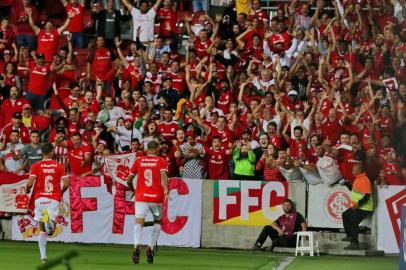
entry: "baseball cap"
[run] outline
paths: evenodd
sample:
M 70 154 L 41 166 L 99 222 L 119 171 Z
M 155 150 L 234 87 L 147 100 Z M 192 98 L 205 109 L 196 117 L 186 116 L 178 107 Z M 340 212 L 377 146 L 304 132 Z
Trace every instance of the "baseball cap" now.
M 13 118 L 17 119 L 21 119 L 22 117 L 21 113 L 19 112 L 14 112 L 12 116 Z
M 194 131 L 190 129 L 190 131 L 189 129 L 186 133 L 186 137 L 190 136 L 195 137 L 195 135 Z
M 134 122 L 134 120 L 131 116 L 127 115 L 124 120 L 124 122 Z
M 297 91 L 293 90 L 291 90 L 288 92 L 288 96 L 292 95 L 296 95 L 297 96 L 298 95 Z

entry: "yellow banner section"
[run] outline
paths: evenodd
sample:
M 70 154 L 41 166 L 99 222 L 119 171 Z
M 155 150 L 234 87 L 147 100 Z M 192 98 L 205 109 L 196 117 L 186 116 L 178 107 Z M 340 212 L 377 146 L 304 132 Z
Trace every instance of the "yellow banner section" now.
M 236 0 L 236 2 L 237 14 L 244 13 L 248 15 L 249 13 L 249 0 Z
M 241 216 L 231 218 L 222 222 L 216 223 L 216 225 L 233 225 L 254 226 L 263 226 L 268 225 L 274 222 L 283 212 L 281 205 L 277 205 L 277 206 L 270 207 L 269 210 L 272 214 L 273 215 L 273 219 L 271 220 L 266 218 L 263 212 L 263 210 L 258 210 L 254 212 L 250 212 L 247 220 L 245 220 L 241 219 Z

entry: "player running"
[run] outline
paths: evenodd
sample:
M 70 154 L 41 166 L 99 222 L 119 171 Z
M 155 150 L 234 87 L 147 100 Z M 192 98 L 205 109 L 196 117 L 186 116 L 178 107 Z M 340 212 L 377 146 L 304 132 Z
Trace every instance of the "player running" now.
M 55 220 L 59 213 L 59 204 L 62 198 L 62 194 L 66 191 L 69 186 L 68 178 L 63 165 L 53 160 L 54 154 L 54 146 L 50 143 L 45 143 L 41 148 L 44 159 L 32 165 L 30 172 L 29 180 L 26 187 L 26 193 L 29 193 L 34 184 L 34 188 L 32 198 L 35 202 L 34 219 L 39 222 L 40 232 L 38 239 L 41 260 L 43 263 L 47 262 L 46 248 L 47 242 L 47 237 L 53 234 L 56 224 Z M 61 190 L 61 179 L 63 182 L 63 187 Z
M 153 252 L 154 246 L 160 234 L 162 221 L 162 203 L 168 195 L 168 178 L 167 174 L 168 168 L 168 164 L 166 160 L 158 156 L 159 152 L 159 143 L 155 141 L 152 141 L 147 144 L 147 156 L 140 157 L 134 163 L 127 181 L 128 186 L 135 194 L 135 224 L 133 233 L 134 241 L 134 249 L 132 257 L 134 264 L 138 264 L 140 256 L 140 245 L 141 233 L 148 210 L 153 214 L 154 224 L 150 244 L 146 250 L 147 262 L 152 265 L 153 261 Z

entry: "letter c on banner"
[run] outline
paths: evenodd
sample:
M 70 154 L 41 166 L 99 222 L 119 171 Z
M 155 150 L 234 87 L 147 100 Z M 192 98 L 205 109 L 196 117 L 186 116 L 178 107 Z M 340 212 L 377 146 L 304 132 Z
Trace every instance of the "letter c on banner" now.
M 74 176 L 70 176 L 70 185 L 69 189 L 71 212 L 71 229 L 72 233 L 83 233 L 83 212 L 88 211 L 97 211 L 97 198 L 81 198 L 81 187 L 100 187 L 101 183 L 101 180 L 99 176 L 90 176 L 86 177 Z
M 269 204 L 271 200 L 276 201 L 277 196 L 278 197 L 282 197 L 283 199 L 287 198 L 287 191 L 284 184 L 280 182 L 276 181 L 270 181 L 263 187 L 262 194 L 262 209 L 264 216 L 268 219 L 272 220 L 278 218 L 273 216 L 276 214 L 270 210 L 270 208 Z M 277 194 L 272 194 L 276 197 L 271 197 L 271 196 L 272 191 L 273 192 Z
M 175 220 L 174 221 L 170 221 L 168 217 L 168 200 L 165 200 L 163 204 L 163 208 L 162 229 L 166 234 L 175 234 L 179 232 L 186 224 L 188 220 L 188 216 L 177 216 Z M 189 194 L 189 190 L 187 185 L 183 179 L 177 178 L 173 178 L 169 179 L 168 187 L 169 191 L 173 190 L 177 190 L 178 194 L 181 195 L 187 195 Z

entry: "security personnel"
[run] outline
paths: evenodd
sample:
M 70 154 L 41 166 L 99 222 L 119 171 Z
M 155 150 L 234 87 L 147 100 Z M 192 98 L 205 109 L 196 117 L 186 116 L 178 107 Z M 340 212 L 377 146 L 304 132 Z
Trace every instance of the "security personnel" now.
M 372 189 L 372 185 L 370 180 L 366 174 L 364 170 L 364 164 L 360 161 L 354 165 L 352 172 L 355 178 L 355 179 L 352 185 L 347 182 L 346 185 L 351 191 L 351 207 L 345 211 L 342 215 L 343 224 L 345 232 L 348 235 L 342 241 L 349 241 L 352 243 L 344 249 L 352 249 L 353 250 L 360 249 L 358 239 L 358 226 L 362 220 L 372 213 L 373 209 Z

